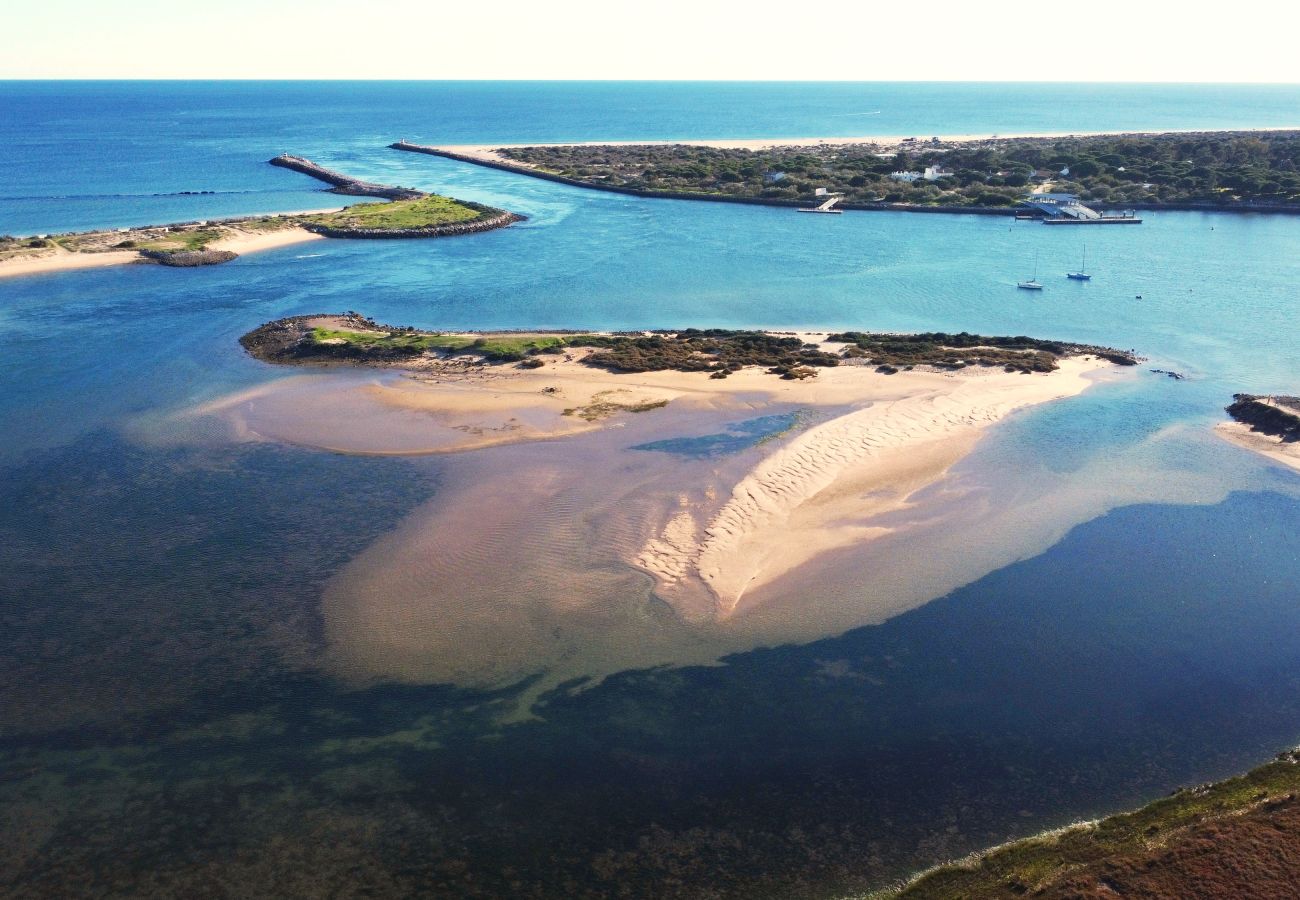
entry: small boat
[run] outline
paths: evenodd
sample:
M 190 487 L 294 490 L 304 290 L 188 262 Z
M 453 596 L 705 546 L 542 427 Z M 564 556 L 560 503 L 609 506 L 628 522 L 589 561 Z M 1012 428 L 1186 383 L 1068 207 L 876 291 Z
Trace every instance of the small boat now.
M 1086 272 L 1086 243 L 1083 248 L 1083 256 L 1080 269 L 1076 272 L 1068 272 L 1066 277 L 1071 280 L 1084 281 L 1090 281 L 1091 275 Z
M 1036 253 L 1035 258 L 1034 271 L 1031 279 L 1024 281 L 1017 282 L 1017 288 L 1027 290 L 1041 291 L 1044 287 L 1036 278 L 1038 258 Z

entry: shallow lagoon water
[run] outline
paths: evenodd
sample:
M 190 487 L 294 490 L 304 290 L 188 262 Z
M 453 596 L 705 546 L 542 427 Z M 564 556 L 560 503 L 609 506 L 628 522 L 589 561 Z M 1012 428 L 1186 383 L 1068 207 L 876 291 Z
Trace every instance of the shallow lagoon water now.
M 692 458 L 708 458 L 732 454 L 780 435 L 795 427 L 800 420 L 799 412 L 768 415 L 726 424 L 723 431 L 709 434 L 671 438 L 634 445 L 629 449 L 670 453 Z
M 366 882 L 379 894 L 431 888 L 468 895 L 596 895 L 623 883 L 632 894 L 821 896 L 871 885 L 949 855 L 1140 800 L 1250 765 L 1297 740 L 1300 479 L 1211 435 L 1232 392 L 1295 389 L 1300 222 L 1290 217 L 1150 213 L 1142 227 L 1079 232 L 975 217 L 852 214 L 836 217 L 602 195 L 379 148 L 382 130 L 301 124 L 319 143 L 285 148 L 232 140 L 245 183 L 275 191 L 297 176 L 244 164 L 292 148 L 354 171 L 524 211 L 527 224 L 472 238 L 425 243 L 319 242 L 194 271 L 139 267 L 0 281 L 0 322 L 7 338 L 0 380 L 4 716 L 0 810 L 7 894 L 103 893 L 133 883 L 181 891 L 205 884 L 311 894 L 330 882 Z M 235 338 L 278 315 L 346 309 L 423 327 L 801 327 L 1015 332 L 1135 348 L 1186 381 L 1143 372 L 1005 422 L 933 493 L 936 504 L 959 495 L 976 518 L 988 511 L 1022 560 L 890 622 L 812 644 L 740 653 L 721 666 L 629 672 L 545 694 L 532 721 L 504 725 L 529 683 L 489 693 L 422 685 L 351 687 L 324 674 L 320 595 L 332 576 L 423 502 L 436 502 L 446 462 L 360 459 L 167 431 L 170 412 L 293 373 L 249 361 Z M 0 201 L 9 221 L 50 228 L 59 204 Z M 939 555 L 986 539 L 957 518 L 932 536 Z M 149 169 L 107 169 L 94 193 L 132 193 Z M 1013 288 L 1038 253 L 1045 292 L 1030 299 Z M 132 202 L 93 201 L 85 221 L 108 210 L 125 222 L 145 213 Z M 1066 282 L 1086 236 L 1093 283 Z M 811 120 L 770 121 L 775 134 L 816 131 Z M 929 130 L 1009 131 L 999 122 Z M 457 140 L 506 138 L 465 126 Z M 624 127 L 574 137 L 627 137 Z

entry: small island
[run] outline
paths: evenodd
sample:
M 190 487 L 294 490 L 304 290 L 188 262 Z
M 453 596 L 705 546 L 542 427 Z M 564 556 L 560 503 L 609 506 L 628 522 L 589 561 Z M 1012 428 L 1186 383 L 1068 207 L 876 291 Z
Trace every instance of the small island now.
M 325 168 L 300 157 L 281 156 L 269 163 L 301 172 L 329 184 L 331 193 L 378 198 L 386 202 L 363 203 L 341 209 L 268 215 L 19 238 L 0 235 L 0 277 L 60 270 L 146 262 L 173 267 L 193 267 L 225 263 L 247 253 L 321 238 L 368 239 L 402 239 L 448 237 L 494 230 L 523 220 L 523 216 L 500 209 L 407 188 L 365 182 Z
M 1251 131 L 1034 137 L 801 139 L 435 147 L 399 140 L 393 149 L 428 153 L 584 187 L 642 196 L 810 207 L 833 195 L 842 209 L 1012 214 L 1036 195 L 1069 195 L 1100 209 L 1181 209 L 1300 212 L 1300 131 Z
M 645 640 L 612 642 L 598 667 L 601 674 L 636 665 L 707 661 L 731 650 L 834 634 L 924 600 L 886 591 L 878 603 L 837 600 L 838 580 L 820 568 L 870 551 L 873 539 L 913 527 L 880 519 L 912 508 L 917 492 L 939 481 L 993 426 L 1018 410 L 1076 395 L 1138 361 L 1130 352 L 1020 336 L 690 329 L 624 332 L 546 330 L 509 332 L 437 331 L 381 324 L 359 312 L 276 319 L 245 334 L 240 342 L 253 358 L 302 371 L 208 403 L 185 414 L 218 418 L 215 428 L 240 440 L 272 441 L 348 454 L 387 455 L 456 454 L 450 465 L 474 473 L 430 511 L 428 522 L 385 551 L 384 571 L 401 570 L 407 555 L 427 566 L 427 540 L 449 548 L 505 521 L 522 535 L 547 535 L 557 527 L 547 518 L 556 503 L 583 506 L 584 547 L 622 577 L 636 578 L 673 612 L 672 623 Z M 543 664 L 564 676 L 593 673 L 567 669 L 572 648 L 555 645 L 538 610 L 519 620 L 475 599 L 478 588 L 448 579 L 444 571 L 431 590 L 427 579 L 338 595 L 336 609 L 349 623 L 338 651 L 376 677 L 421 678 L 479 686 L 509 684 Z M 563 592 L 562 616 L 609 605 L 604 588 L 575 571 Z M 531 538 L 501 549 L 491 564 L 526 572 L 533 565 Z M 422 624 L 388 627 L 415 608 Z M 432 622 L 458 621 L 458 638 Z
M 1256 452 L 1284 465 L 1300 470 L 1300 397 L 1284 395 L 1272 395 L 1266 396 L 1238 393 L 1225 410 L 1235 421 L 1221 424 L 1215 429 L 1221 436 L 1233 443 Z
M 614 372 L 637 373 L 660 371 L 703 372 L 716 380 L 753 366 L 786 379 L 812 378 L 818 369 L 849 363 L 873 367 L 875 372 L 890 375 L 920 367 L 951 372 L 969 367 L 990 367 L 1023 374 L 1055 371 L 1061 359 L 1091 355 L 1125 367 L 1138 363 L 1134 353 L 1103 347 L 1044 340 L 1027 337 L 991 337 L 965 333 L 888 334 L 853 331 L 827 334 L 810 343 L 810 335 L 750 330 L 694 329 L 623 333 L 549 332 L 445 333 L 418 330 L 410 326 L 382 325 L 355 312 L 338 314 L 291 317 L 268 322 L 239 339 L 252 356 L 265 361 L 288 364 L 347 364 L 417 368 L 456 357 L 470 357 L 481 363 L 518 363 L 525 368 L 540 368 L 566 350 L 584 350 L 575 360 L 581 364 Z

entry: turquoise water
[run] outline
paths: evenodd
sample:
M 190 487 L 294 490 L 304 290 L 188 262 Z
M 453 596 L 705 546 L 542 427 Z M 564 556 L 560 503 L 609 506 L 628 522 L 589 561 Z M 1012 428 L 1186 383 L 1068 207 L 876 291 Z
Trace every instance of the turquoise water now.
M 296 153 L 347 169 L 398 138 L 434 143 L 891 135 L 963 134 L 1300 126 L 1300 88 L 1295 85 L 1145 85 L 898 83 L 328 82 L 0 82 L 0 233 L 30 233 L 188 220 L 256 212 L 314 208 L 320 195 L 311 180 L 261 165 L 280 152 Z M 182 191 L 215 191 L 213 195 L 181 196 Z
M 1300 95 L 1290 88 L 865 85 L 0 85 L 0 232 L 25 232 L 327 205 L 333 199 L 263 160 L 280 151 L 302 152 L 360 176 L 429 188 L 527 213 L 528 223 L 476 237 L 432 242 L 315 242 L 197 270 L 132 267 L 0 281 L 0 710 L 2 891 L 15 896 L 104 893 L 147 878 L 169 890 L 318 894 L 330 886 L 363 885 L 380 895 L 433 889 L 465 896 L 699 896 L 823 896 L 869 886 L 952 854 L 1145 799 L 1258 762 L 1300 737 L 1300 478 L 1219 441 L 1209 431 L 1234 391 L 1296 391 L 1300 218 L 1151 212 L 1142 227 L 1075 231 L 979 217 L 857 213 L 836 217 L 605 195 L 381 148 L 394 138 L 463 141 L 1286 125 Z M 741 653 L 719 668 L 623 673 L 585 691 L 548 693 L 534 721 L 502 726 L 502 712 L 527 684 L 487 695 L 437 686 L 343 686 L 320 674 L 319 592 L 329 576 L 439 489 L 440 462 L 353 458 L 160 432 L 165 414 L 287 374 L 247 359 L 235 338 L 278 315 L 346 309 L 423 327 L 806 327 L 1019 333 L 1134 348 L 1150 359 L 1133 376 L 1008 421 L 955 471 L 955 485 L 1017 511 L 999 524 L 1025 540 L 1021 561 L 893 621 L 814 644 Z M 1033 297 L 1014 289 L 1037 257 L 1045 291 Z M 1086 241 L 1092 283 L 1067 282 Z

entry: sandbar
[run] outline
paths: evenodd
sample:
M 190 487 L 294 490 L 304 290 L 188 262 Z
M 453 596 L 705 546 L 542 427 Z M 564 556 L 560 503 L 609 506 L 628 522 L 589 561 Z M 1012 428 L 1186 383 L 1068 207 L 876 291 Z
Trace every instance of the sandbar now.
M 900 149 L 922 149 L 939 145 L 949 147 L 955 144 L 977 144 L 992 140 L 1140 135 L 1150 134 L 1213 133 L 1213 129 L 1172 129 L 1159 132 L 1143 131 L 1091 131 L 940 135 L 889 136 L 878 135 L 845 137 L 832 136 L 812 137 L 721 139 L 585 141 L 564 141 L 453 145 L 430 145 L 439 150 L 478 160 L 527 168 L 532 167 L 529 163 L 499 154 L 500 150 L 547 146 L 671 146 L 675 145 L 758 151 L 782 148 L 829 146 L 878 146 L 882 152 L 895 152 Z M 1231 129 L 1247 133 L 1267 133 L 1293 131 L 1298 129 L 1277 127 L 1260 129 Z
M 1115 369 L 1113 362 L 1087 353 L 1062 358 L 1054 372 L 1027 374 L 973 366 L 955 372 L 925 367 L 888 374 L 853 359 L 804 379 L 781 379 L 756 366 L 716 379 L 701 371 L 609 372 L 582 363 L 590 349 L 573 347 L 533 369 L 435 360 L 379 369 L 342 367 L 289 377 L 189 412 L 225 421 L 230 436 L 362 454 L 438 455 L 441 486 L 435 498 L 349 564 L 330 584 L 323 599 L 331 668 L 349 679 L 445 682 L 478 687 L 504 686 L 543 672 L 542 686 L 644 666 L 709 663 L 730 652 L 781 642 L 812 640 L 896 615 L 986 572 L 990 561 L 1015 553 L 1012 535 L 927 560 L 926 542 L 947 546 L 950 511 L 982 509 L 940 486 L 991 426 L 1022 409 L 1076 395 Z M 696 455 L 674 451 L 770 418 L 787 423 L 732 452 Z M 831 348 L 825 333 L 799 333 L 806 344 Z

